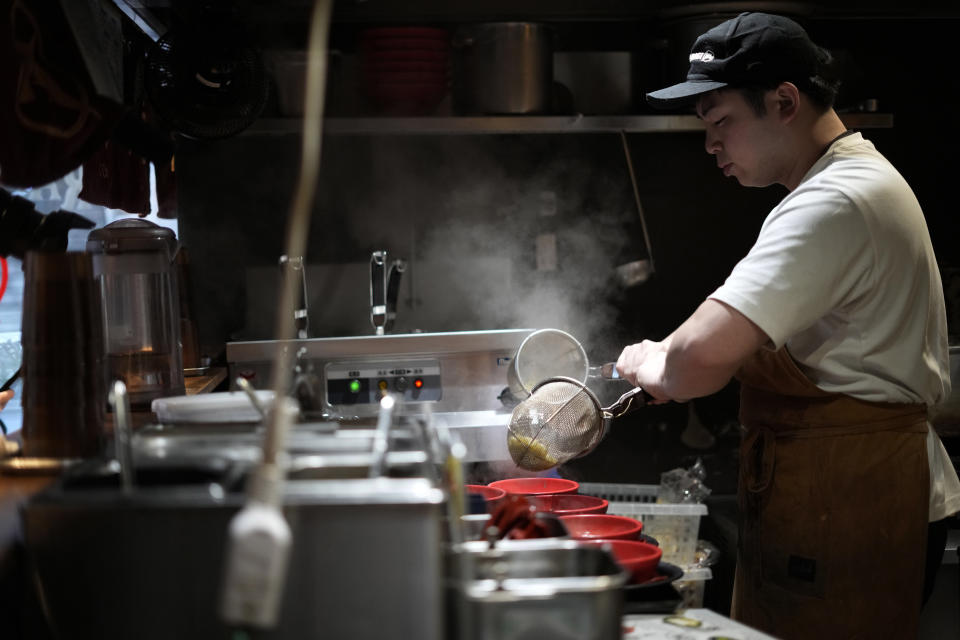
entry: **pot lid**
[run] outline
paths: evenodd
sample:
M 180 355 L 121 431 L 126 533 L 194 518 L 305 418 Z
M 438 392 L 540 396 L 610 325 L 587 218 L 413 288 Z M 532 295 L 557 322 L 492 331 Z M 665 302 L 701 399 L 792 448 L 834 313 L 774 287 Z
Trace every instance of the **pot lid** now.
M 87 251 L 94 253 L 114 253 L 165 250 L 172 256 L 176 247 L 176 236 L 172 230 L 149 221 L 136 218 L 123 218 L 90 232 L 86 246 Z

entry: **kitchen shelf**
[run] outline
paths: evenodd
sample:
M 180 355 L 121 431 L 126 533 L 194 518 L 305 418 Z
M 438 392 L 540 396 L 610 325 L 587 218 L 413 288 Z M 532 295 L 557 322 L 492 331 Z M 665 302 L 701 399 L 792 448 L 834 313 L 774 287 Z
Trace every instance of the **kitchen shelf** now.
M 523 134 L 595 133 L 623 131 L 629 133 L 695 132 L 704 130 L 703 123 L 694 115 L 565 115 L 561 116 L 397 117 L 326 118 L 324 132 L 328 134 L 376 135 Z M 248 135 L 299 134 L 302 130 L 302 121 L 297 118 L 259 119 L 244 132 Z M 854 129 L 891 128 L 893 124 L 893 115 L 889 113 L 845 113 L 839 115 L 847 126 Z

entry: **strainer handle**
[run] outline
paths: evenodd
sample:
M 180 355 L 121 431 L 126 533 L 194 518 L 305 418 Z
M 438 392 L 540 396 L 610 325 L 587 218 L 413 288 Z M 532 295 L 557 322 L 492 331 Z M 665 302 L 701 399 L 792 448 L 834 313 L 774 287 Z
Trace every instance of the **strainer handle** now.
M 601 365 L 591 366 L 588 369 L 588 377 L 598 377 L 615 380 L 620 379 L 619 373 L 616 369 L 616 362 L 608 362 Z
M 636 387 L 621 395 L 619 399 L 609 406 L 601 409 L 605 418 L 617 418 L 645 406 L 653 398 L 642 387 Z

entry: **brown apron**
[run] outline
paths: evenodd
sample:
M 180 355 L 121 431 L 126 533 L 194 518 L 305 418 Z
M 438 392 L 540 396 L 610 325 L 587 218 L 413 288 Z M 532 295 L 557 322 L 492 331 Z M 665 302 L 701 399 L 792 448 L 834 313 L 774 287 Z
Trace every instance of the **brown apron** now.
M 780 638 L 797 640 L 907 638 L 917 637 L 923 578 L 928 515 L 929 479 L 926 450 L 926 405 L 919 404 L 872 403 L 819 389 L 803 374 L 785 348 L 775 352 L 760 350 L 736 374 L 742 383 L 740 421 L 747 429 L 740 450 L 739 508 L 740 530 L 732 615 L 735 619 Z

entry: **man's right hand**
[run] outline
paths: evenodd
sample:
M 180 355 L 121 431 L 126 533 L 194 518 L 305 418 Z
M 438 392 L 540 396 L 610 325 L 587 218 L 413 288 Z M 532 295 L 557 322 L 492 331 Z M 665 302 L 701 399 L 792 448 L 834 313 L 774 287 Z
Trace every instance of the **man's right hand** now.
M 0 393 L 0 410 L 2 410 L 6 405 L 14 396 L 14 390 L 7 390 Z

